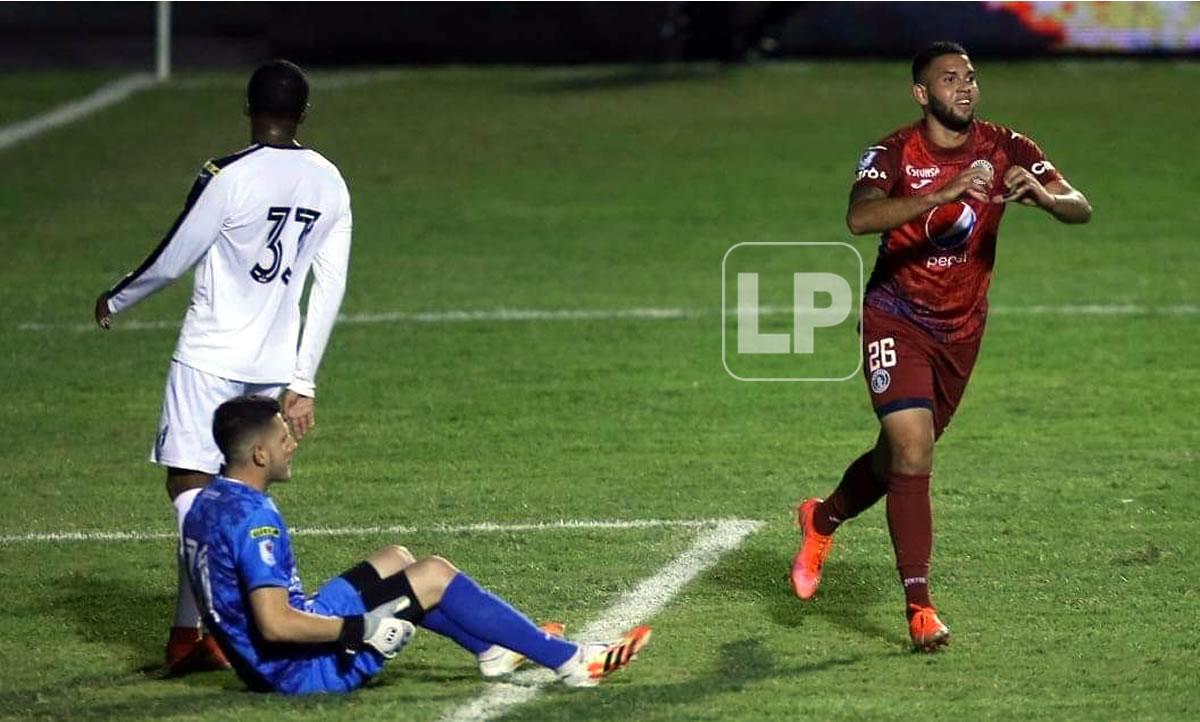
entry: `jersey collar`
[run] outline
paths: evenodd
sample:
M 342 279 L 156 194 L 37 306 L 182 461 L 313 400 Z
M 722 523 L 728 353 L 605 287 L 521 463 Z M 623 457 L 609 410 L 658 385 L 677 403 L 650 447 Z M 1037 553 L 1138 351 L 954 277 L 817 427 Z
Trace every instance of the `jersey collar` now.
M 298 142 L 300 141 L 294 139 L 290 144 L 280 144 L 258 143 L 262 147 L 284 150 L 302 150 L 306 148 Z
M 961 156 L 972 154 L 975 148 L 979 130 L 978 121 L 972 120 L 966 142 L 957 148 L 944 148 L 936 144 L 928 134 L 926 123 L 923 119 L 917 122 L 922 144 L 928 153 L 935 158 L 948 159 L 955 159 Z

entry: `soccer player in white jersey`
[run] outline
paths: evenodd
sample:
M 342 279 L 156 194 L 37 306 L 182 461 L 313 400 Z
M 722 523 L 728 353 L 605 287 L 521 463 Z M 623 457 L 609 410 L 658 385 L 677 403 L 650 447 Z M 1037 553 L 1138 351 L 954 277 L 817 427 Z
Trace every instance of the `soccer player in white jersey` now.
M 246 112 L 250 120 L 252 145 L 236 153 L 204 164 L 173 227 L 139 267 L 97 298 L 94 320 L 107 330 L 113 318 L 195 268 L 194 289 L 169 368 L 160 424 L 150 460 L 167 469 L 167 489 L 181 527 L 195 497 L 221 468 L 222 456 L 210 432 L 214 410 L 224 401 L 247 393 L 281 397 L 284 414 L 298 440 L 314 426 L 315 377 L 344 293 L 351 239 L 351 213 L 348 189 L 337 168 L 319 153 L 300 144 L 295 137 L 308 108 L 308 82 L 300 67 L 280 59 L 260 66 L 249 79 Z M 166 650 L 168 668 L 174 673 L 230 666 L 217 645 L 204 632 L 192 593 L 181 568 L 175 618 Z M 300 338 L 300 299 L 311 268 L 313 279 L 304 331 Z

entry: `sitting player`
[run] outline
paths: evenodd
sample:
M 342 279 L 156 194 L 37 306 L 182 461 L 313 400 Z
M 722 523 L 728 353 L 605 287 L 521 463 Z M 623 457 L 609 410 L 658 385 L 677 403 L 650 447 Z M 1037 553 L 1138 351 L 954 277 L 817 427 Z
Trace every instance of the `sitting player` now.
M 189 578 L 208 626 L 241 679 L 253 690 L 298 694 L 351 691 L 368 681 L 408 641 L 417 625 L 446 636 L 477 655 L 484 677 L 510 672 L 526 658 L 556 671 L 560 680 L 570 686 L 592 686 L 611 673 L 628 665 L 649 639 L 650 627 L 636 627 L 614 643 L 576 644 L 539 629 L 523 615 L 439 556 L 416 560 L 402 547 L 386 547 L 306 597 L 298 576 L 287 526 L 265 489 L 273 482 L 288 480 L 295 442 L 275 400 L 260 396 L 242 396 L 221 404 L 213 417 L 213 436 L 226 460 L 222 472 L 198 497 L 184 524 L 184 548 Z

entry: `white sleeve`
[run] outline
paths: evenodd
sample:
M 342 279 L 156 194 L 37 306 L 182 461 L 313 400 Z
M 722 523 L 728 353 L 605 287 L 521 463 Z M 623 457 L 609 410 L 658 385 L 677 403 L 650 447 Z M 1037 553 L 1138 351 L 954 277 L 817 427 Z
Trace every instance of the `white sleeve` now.
M 226 217 L 226 204 L 225 187 L 229 182 L 217 182 L 217 176 L 211 174 L 206 166 L 193 185 L 181 213 L 162 241 L 137 269 L 126 276 L 107 292 L 110 313 L 119 313 L 141 301 L 177 279 L 193 267 L 215 242 Z
M 295 393 L 312 398 L 315 394 L 315 377 L 336 320 L 346 286 L 352 231 L 352 216 L 347 196 L 344 212 L 337 220 L 323 246 L 313 258 L 313 283 L 309 293 L 305 326 L 299 346 L 296 365 L 292 380 L 288 388 Z

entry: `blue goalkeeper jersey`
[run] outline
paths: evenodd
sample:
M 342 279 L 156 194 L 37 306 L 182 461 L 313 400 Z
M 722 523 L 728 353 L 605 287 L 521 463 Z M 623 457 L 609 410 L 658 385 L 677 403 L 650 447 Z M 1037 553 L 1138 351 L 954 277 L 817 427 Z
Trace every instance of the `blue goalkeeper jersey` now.
M 255 626 L 249 597 L 253 590 L 268 586 L 286 588 L 291 606 L 303 611 L 343 616 L 363 612 L 357 594 L 339 577 L 313 598 L 306 598 L 297 570 L 288 528 L 270 496 L 251 487 L 219 476 L 199 494 L 185 520 L 183 536 L 188 575 L 207 627 L 216 637 L 240 677 L 251 689 L 296 694 L 349 691 L 377 672 L 382 659 L 360 653 L 352 662 L 342 659 L 333 645 L 272 644 L 263 639 Z

